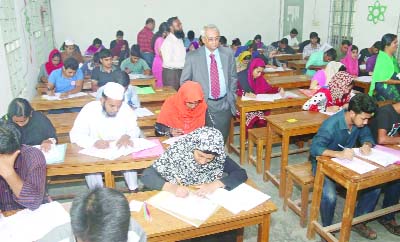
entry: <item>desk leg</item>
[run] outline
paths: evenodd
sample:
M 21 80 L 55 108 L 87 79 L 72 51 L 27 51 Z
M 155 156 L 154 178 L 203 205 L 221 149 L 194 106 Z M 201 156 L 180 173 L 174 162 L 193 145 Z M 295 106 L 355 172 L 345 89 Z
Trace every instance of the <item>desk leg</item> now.
M 314 239 L 315 237 L 315 232 L 313 222 L 318 222 L 318 218 L 320 210 L 320 205 L 322 194 L 323 187 L 324 183 L 324 175 L 321 171 L 323 164 L 319 161 L 317 167 L 316 175 L 314 179 L 314 187 L 313 191 L 311 208 L 310 212 L 309 225 L 308 223 L 307 238 L 310 239 Z
M 271 163 L 272 145 L 272 137 L 273 131 L 272 133 L 272 128 L 269 122 L 267 124 L 267 132 L 266 147 L 264 165 L 263 180 L 266 181 L 268 181 L 267 171 L 270 171 Z
M 267 242 L 269 241 L 269 237 L 270 221 L 270 214 L 267 214 L 263 216 L 263 221 L 258 227 L 258 242 Z
M 281 161 L 280 174 L 279 193 L 280 197 L 283 197 L 286 189 L 286 168 L 288 165 L 289 145 L 290 140 L 290 136 L 285 133 L 283 133 L 282 140 L 282 152 Z
M 349 241 L 351 230 L 352 225 L 352 221 L 354 214 L 357 196 L 357 190 L 356 185 L 358 184 L 351 183 L 348 188 L 346 194 L 346 198 L 343 211 L 342 222 L 340 234 L 339 242 L 342 242 Z
M 105 187 L 110 188 L 115 188 L 115 178 L 113 174 L 112 175 L 112 171 L 109 170 L 104 172 L 105 178 Z
M 245 130 L 246 120 L 246 113 L 245 113 L 243 108 L 241 108 L 240 111 L 240 164 L 243 165 L 245 161 L 245 159 L 246 151 L 245 153 L 246 147 L 245 141 L 246 139 L 246 134 Z
M 244 240 L 244 228 L 240 228 L 236 230 L 237 235 L 236 238 L 236 242 L 243 242 Z

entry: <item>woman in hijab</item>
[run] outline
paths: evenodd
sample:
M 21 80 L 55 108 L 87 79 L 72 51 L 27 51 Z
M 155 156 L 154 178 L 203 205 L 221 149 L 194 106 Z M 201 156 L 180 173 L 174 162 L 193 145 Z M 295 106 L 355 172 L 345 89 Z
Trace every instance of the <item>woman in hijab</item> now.
M 85 55 L 88 56 L 92 56 L 96 53 L 97 53 L 103 49 L 106 48 L 102 45 L 102 41 L 99 38 L 95 38 L 93 41 L 92 45 L 89 46 L 85 52 Z
M 52 71 L 61 68 L 63 65 L 63 63 L 61 59 L 61 54 L 57 49 L 53 49 L 50 53 L 48 57 L 48 61 L 45 63 L 41 65 L 38 80 L 39 78 L 39 82 L 47 83 L 48 82 L 48 78 Z
M 334 75 L 338 72 L 341 71 L 346 71 L 346 68 L 342 63 L 334 61 L 330 61 L 332 62 L 329 62 L 325 68 L 325 69 L 318 70 L 312 78 L 311 80 L 310 89 L 318 91 L 317 90 L 321 88 L 326 88 L 329 83 Z
M 332 112 L 336 112 L 342 107 L 350 101 L 351 95 L 351 91 L 354 84 L 354 77 L 348 73 L 344 71 L 340 71 L 334 75 L 332 79 L 328 84 L 328 88 L 320 88 L 303 106 L 303 110 L 314 111 Z
M 259 94 L 272 94 L 279 93 L 284 96 L 284 89 L 282 88 L 273 87 L 265 80 L 264 75 L 265 62 L 260 58 L 256 58 L 251 61 L 249 68 L 238 73 L 238 83 L 237 96 L 253 96 Z M 250 128 L 258 127 L 262 127 L 266 126 L 265 116 L 269 115 L 270 111 L 264 111 L 263 110 L 246 113 L 246 130 Z
M 202 127 L 190 133 L 173 144 L 159 159 L 155 161 L 153 165 L 145 170 L 143 174 L 142 181 L 145 187 L 154 190 L 162 190 L 170 192 L 179 197 L 186 197 L 190 191 L 187 186 L 195 186 L 199 189 L 195 193 L 201 196 L 214 192 L 217 188 L 223 188 L 230 190 L 234 188 L 247 180 L 247 176 L 245 170 L 243 169 L 225 154 L 224 141 L 222 135 L 217 129 L 210 127 Z M 228 176 L 222 176 L 225 172 Z
M 342 59 L 341 58 L 341 63 L 343 63 L 345 65 L 346 69 L 347 72 L 351 75 L 355 77 L 359 76 L 358 54 L 358 47 L 355 45 L 351 45 L 353 46 L 349 46 L 347 52 L 346 56 Z
M 400 70 L 399 65 L 395 56 L 398 46 L 398 42 L 397 35 L 391 34 L 390 33 L 383 36 L 381 42 L 381 49 L 378 54 L 372 77 L 372 80 L 369 92 L 369 95 L 375 97 L 377 101 L 394 100 L 392 101 L 399 102 L 400 100 L 400 85 L 394 84 L 387 84 L 386 82 L 389 80 L 399 80 L 399 74 Z
M 201 85 L 199 83 L 191 81 L 186 81 L 180 88 L 176 94 L 166 99 L 162 106 L 155 125 L 155 131 L 157 136 L 177 136 L 189 133 L 205 125 L 205 118 L 207 107 Z
M 251 59 L 252 55 L 249 51 L 243 51 L 238 57 L 236 62 L 237 72 L 240 72 L 247 69 L 248 67 L 248 65 Z

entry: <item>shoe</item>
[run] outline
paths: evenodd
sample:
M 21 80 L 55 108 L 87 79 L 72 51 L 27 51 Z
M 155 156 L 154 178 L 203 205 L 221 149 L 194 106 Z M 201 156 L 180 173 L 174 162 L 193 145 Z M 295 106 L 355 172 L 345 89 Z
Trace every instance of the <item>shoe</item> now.
M 359 235 L 363 237 L 371 240 L 375 240 L 377 237 L 377 232 L 372 229 L 365 224 L 363 223 L 355 225 L 352 227 L 352 231 L 354 231 L 358 233 Z
M 386 221 L 383 219 L 378 219 L 378 222 L 384 226 L 389 232 L 395 235 L 400 236 L 400 225 L 397 225 L 395 220 L 392 220 Z M 394 221 L 394 225 L 393 223 Z

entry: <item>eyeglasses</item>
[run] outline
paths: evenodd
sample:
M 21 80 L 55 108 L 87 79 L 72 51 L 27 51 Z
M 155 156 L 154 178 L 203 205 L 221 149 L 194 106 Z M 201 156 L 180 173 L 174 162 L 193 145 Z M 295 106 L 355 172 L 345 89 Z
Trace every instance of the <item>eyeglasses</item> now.
M 209 37 L 205 36 L 205 37 L 209 42 L 218 41 L 220 40 L 220 36 L 213 37 Z

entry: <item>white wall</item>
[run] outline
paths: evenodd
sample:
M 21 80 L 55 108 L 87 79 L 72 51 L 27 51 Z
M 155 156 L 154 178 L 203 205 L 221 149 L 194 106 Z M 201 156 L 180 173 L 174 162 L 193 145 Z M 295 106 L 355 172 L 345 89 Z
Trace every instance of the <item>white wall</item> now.
M 309 39 L 310 32 L 317 32 L 321 40 L 321 44 L 327 42 L 328 34 L 329 19 L 330 7 L 330 0 L 304 0 L 304 7 L 303 30 L 303 38 L 302 36 L 303 41 Z
M 223 1 L 209 0 L 196 1 L 180 0 L 120 0 L 116 1 L 102 0 L 51 0 L 56 43 L 59 47 L 66 38 L 71 38 L 75 40 L 83 51 L 87 48 L 95 37 L 99 37 L 108 49 L 111 40 L 115 38 L 115 32 L 119 29 L 124 31 L 126 39 L 132 44 L 136 43 L 136 35 L 143 28 L 145 20 L 150 16 L 156 20 L 156 30 L 162 21 L 166 21 L 170 16 L 178 16 L 183 24 L 184 31 L 193 30 L 198 38 L 203 24 L 214 23 L 220 28 L 221 34 L 227 37 L 229 44 L 234 37 L 239 37 L 243 43 L 252 38 L 257 34 L 261 34 L 266 44 L 279 39 L 279 26 L 280 0 L 256 0 L 249 2 L 244 2 L 240 0 Z

